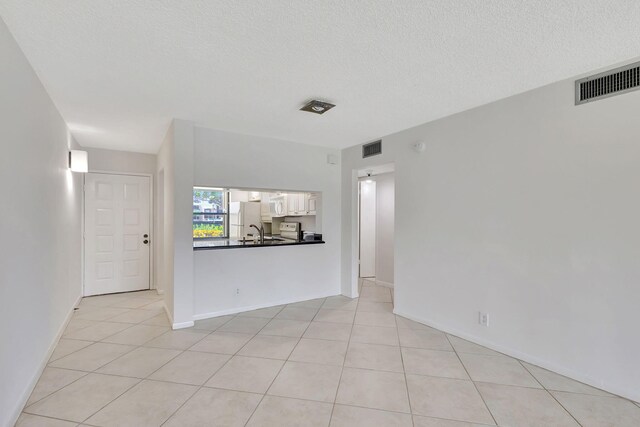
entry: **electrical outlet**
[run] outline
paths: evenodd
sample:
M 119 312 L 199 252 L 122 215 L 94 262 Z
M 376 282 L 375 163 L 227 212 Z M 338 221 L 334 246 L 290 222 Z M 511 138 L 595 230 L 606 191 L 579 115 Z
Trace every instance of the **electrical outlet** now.
M 236 290 L 236 295 L 240 295 L 240 290 L 238 287 Z
M 488 327 L 489 325 L 489 314 L 487 313 L 479 312 L 479 324 L 483 326 Z

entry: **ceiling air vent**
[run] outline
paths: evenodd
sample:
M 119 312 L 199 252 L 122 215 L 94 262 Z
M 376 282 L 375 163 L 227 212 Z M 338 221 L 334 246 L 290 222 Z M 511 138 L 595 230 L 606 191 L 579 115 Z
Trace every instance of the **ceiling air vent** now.
M 621 94 L 640 89 L 640 62 L 611 70 L 575 81 L 575 103 L 577 105 Z
M 382 150 L 381 145 L 381 140 L 365 144 L 362 147 L 362 157 L 365 158 L 381 154 Z

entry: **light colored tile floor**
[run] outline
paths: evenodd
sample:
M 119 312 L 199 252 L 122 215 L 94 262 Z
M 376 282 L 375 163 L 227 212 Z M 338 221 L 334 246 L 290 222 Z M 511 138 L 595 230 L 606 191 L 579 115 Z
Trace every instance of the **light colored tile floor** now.
M 486 426 L 640 426 L 640 407 L 627 400 L 393 314 L 393 295 L 390 289 L 363 280 L 359 300 L 336 296 L 197 321 L 194 328 L 172 331 L 162 308 L 162 298 L 151 291 L 84 298 L 67 328 L 18 421 L 17 426 L 129 425 L 170 426 L 281 426 L 288 425 L 459 427 Z

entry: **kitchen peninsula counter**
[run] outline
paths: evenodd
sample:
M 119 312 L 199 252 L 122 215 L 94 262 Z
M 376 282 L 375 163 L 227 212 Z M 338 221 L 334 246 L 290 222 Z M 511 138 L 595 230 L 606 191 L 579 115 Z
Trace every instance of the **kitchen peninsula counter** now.
M 268 239 L 263 242 L 255 242 L 252 240 L 226 239 L 212 239 L 210 240 L 200 240 L 194 241 L 193 248 L 195 250 L 228 249 L 242 248 L 265 247 L 285 246 L 306 245 L 324 244 L 324 240 L 311 240 L 307 241 L 303 240 L 281 239 Z

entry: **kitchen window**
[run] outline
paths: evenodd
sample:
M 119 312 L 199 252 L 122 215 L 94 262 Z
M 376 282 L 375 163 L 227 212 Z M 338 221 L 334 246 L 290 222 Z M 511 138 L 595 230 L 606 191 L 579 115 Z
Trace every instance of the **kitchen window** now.
M 225 238 L 229 238 L 229 193 L 228 189 L 221 188 L 199 187 L 193 187 L 193 236 L 194 240 Z

